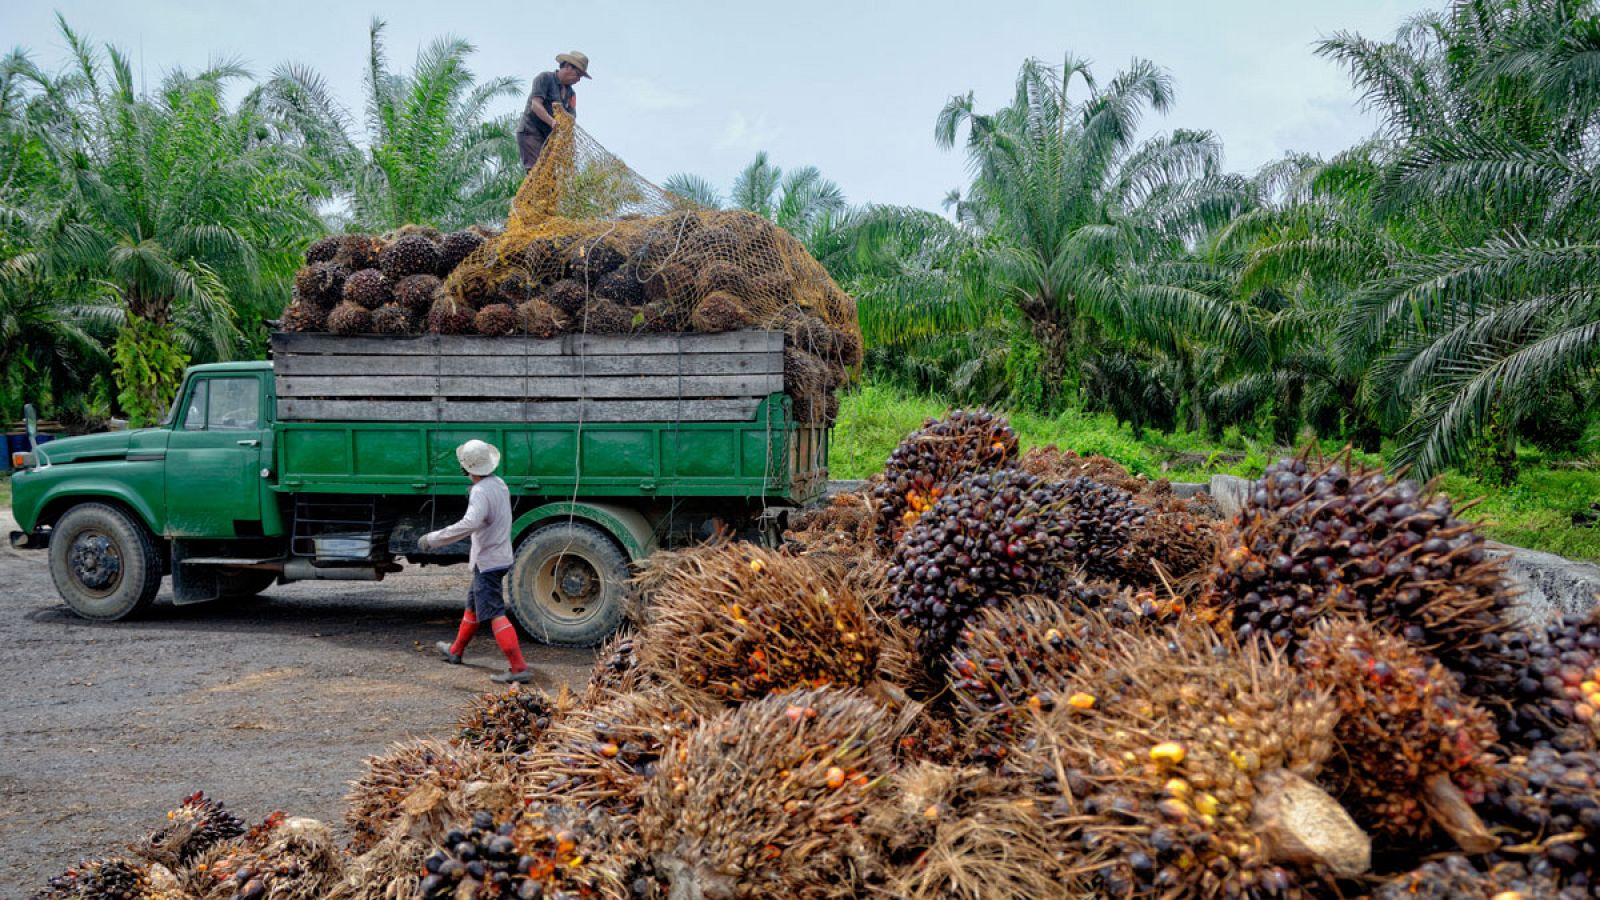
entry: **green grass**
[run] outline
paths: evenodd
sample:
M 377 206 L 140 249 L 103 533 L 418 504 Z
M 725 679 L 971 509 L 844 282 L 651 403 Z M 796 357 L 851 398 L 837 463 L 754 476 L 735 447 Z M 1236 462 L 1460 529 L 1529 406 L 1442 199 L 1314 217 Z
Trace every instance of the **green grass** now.
M 9 474 L 0 475 L 0 506 L 5 506 L 9 507 L 11 500 L 11 486 Z
M 1269 446 L 1231 432 L 1216 442 L 1197 434 L 1147 432 L 1141 437 L 1109 415 L 1070 411 L 1049 417 L 1023 413 L 1007 414 L 1024 449 L 1052 444 L 1084 454 L 1099 454 L 1113 459 L 1133 473 L 1179 481 L 1206 481 L 1213 473 L 1258 477 L 1267 463 L 1292 451 Z M 1531 454 L 1516 484 L 1502 489 L 1461 473 L 1449 473 L 1439 480 L 1442 489 L 1461 502 L 1482 499 L 1470 514 L 1485 520 L 1484 534 L 1496 540 L 1577 559 L 1600 561 L 1600 528 L 1573 527 L 1570 516 L 1600 499 L 1600 468 L 1568 468 Z M 929 417 L 941 416 L 949 406 L 938 399 L 908 395 L 883 386 L 869 384 L 843 396 L 830 453 L 830 472 L 835 479 L 863 479 L 879 471 L 894 446 Z M 1381 456 L 1357 453 L 1358 462 L 1370 466 L 1382 465 Z M 1323 446 L 1324 452 L 1337 452 L 1341 446 L 1331 442 Z

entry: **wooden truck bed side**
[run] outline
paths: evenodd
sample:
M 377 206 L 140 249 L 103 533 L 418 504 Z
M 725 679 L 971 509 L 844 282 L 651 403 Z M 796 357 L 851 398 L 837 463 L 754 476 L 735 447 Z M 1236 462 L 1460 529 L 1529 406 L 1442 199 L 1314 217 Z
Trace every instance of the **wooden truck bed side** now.
M 826 485 L 827 428 L 793 422 L 783 390 L 783 333 L 744 331 L 717 335 L 571 335 L 548 339 L 476 336 L 344 337 L 320 334 L 281 334 L 272 336 L 278 421 L 275 449 L 280 490 L 355 493 L 460 493 L 465 482 L 454 461 L 453 448 L 468 438 L 486 439 L 503 450 L 502 474 L 513 492 L 526 495 L 620 497 L 758 497 L 804 504 L 820 496 Z

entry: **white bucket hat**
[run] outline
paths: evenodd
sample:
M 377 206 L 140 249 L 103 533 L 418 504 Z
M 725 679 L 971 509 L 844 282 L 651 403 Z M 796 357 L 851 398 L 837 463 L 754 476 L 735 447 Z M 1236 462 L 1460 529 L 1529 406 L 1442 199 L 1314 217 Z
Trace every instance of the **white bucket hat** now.
M 501 454 L 495 447 L 481 440 L 473 439 L 462 443 L 456 450 L 456 456 L 462 468 L 472 475 L 488 476 L 494 473 L 499 464 Z

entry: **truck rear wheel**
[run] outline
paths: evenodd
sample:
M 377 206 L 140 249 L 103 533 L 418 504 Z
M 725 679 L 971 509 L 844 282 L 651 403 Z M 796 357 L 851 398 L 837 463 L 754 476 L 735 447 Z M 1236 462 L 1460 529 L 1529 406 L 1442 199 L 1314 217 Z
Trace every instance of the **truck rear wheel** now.
M 77 615 L 94 621 L 116 621 L 136 615 L 150 606 L 159 590 L 163 569 L 154 537 L 142 523 L 121 509 L 100 503 L 84 503 L 69 509 L 54 526 L 50 544 L 50 570 L 59 594 Z
M 563 522 L 538 528 L 519 546 L 507 583 L 509 606 L 518 623 L 532 637 L 551 646 L 590 647 L 599 645 L 618 628 L 624 617 L 630 572 L 627 557 L 612 539 L 597 527 L 577 522 Z

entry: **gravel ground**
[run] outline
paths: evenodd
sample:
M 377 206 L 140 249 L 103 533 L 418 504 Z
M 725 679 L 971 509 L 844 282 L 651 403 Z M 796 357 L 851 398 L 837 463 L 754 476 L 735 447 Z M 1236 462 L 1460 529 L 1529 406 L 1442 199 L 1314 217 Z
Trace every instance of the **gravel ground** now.
M 44 553 L 3 548 L 0 558 L 0 821 L 0 897 L 27 897 L 80 858 L 111 853 L 155 827 L 184 796 L 201 788 L 253 823 L 277 808 L 343 827 L 343 794 L 367 757 L 408 736 L 446 736 L 464 702 L 492 686 L 487 678 L 506 665 L 486 630 L 478 635 L 461 667 L 443 665 L 427 647 L 453 634 L 468 582 L 463 567 L 409 570 L 379 583 L 299 583 L 271 588 L 253 602 L 171 607 L 166 587 L 151 614 L 136 622 L 97 625 L 75 618 L 54 592 Z M 534 688 L 582 687 L 594 652 L 543 647 L 523 637 L 523 650 L 536 674 Z M 15 528 L 8 511 L 0 510 L 0 535 Z

